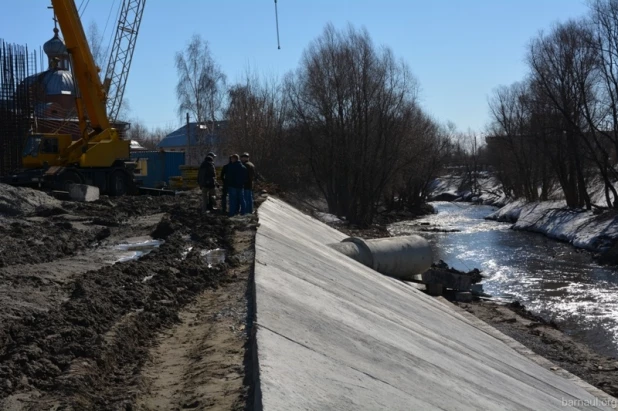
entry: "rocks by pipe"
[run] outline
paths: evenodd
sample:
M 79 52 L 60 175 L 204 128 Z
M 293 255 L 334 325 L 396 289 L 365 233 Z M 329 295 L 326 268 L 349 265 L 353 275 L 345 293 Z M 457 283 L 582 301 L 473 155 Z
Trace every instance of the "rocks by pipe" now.
M 376 271 L 389 276 L 403 280 L 412 280 L 415 275 L 423 273 L 430 268 L 433 261 L 433 255 L 430 245 L 423 237 L 416 235 L 395 237 L 367 240 L 355 237 L 346 238 L 341 243 L 329 244 L 330 247 Z

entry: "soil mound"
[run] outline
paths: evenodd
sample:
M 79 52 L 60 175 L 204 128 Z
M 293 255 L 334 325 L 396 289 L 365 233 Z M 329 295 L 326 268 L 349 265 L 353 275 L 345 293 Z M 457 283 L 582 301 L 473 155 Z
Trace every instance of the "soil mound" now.
M 44 213 L 43 210 L 60 208 L 62 202 L 41 191 L 22 187 L 15 187 L 5 184 L 0 184 L 0 214 L 12 216 L 30 215 L 37 213 Z

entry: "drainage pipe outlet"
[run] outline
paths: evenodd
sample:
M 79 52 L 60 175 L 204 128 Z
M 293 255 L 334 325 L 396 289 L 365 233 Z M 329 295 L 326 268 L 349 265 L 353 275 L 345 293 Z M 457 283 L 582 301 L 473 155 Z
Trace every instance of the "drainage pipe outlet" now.
M 402 236 L 368 240 L 352 237 L 344 239 L 341 243 L 329 244 L 330 247 L 363 264 L 383 274 L 403 280 L 411 280 L 414 275 L 420 274 L 429 269 L 433 261 L 433 256 L 431 248 L 427 240 L 418 235 Z

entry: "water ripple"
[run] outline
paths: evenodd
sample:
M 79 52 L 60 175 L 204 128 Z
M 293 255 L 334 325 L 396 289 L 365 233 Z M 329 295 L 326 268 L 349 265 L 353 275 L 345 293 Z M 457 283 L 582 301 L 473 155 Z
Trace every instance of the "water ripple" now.
M 614 268 L 602 267 L 594 263 L 590 253 L 578 250 L 567 244 L 548 239 L 542 235 L 511 230 L 509 224 L 488 221 L 483 218 L 494 211 L 493 207 L 442 202 L 432 203 L 439 213 L 418 220 L 396 223 L 388 227 L 392 235 L 418 234 L 428 239 L 432 245 L 435 260 L 442 259 L 455 268 L 462 270 L 478 268 L 488 277 L 483 281 L 485 291 L 502 299 L 519 300 L 534 312 L 557 322 L 568 333 L 605 355 L 618 356 L 618 271 Z M 427 228 L 459 231 L 456 232 L 425 232 Z

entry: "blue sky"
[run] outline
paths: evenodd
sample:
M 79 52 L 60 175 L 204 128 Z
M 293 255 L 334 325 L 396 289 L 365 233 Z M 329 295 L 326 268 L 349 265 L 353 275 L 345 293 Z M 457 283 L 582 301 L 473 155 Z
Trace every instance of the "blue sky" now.
M 579 17 L 587 12 L 585 0 L 294 0 L 278 0 L 281 49 L 277 51 L 274 0 L 148 0 L 125 93 L 131 107 L 130 116 L 138 119 L 150 127 L 179 125 L 175 87 L 177 75 L 174 63 L 174 54 L 182 49 L 195 32 L 209 41 L 214 56 L 228 77 L 229 83 L 238 80 L 249 67 L 267 76 L 281 76 L 297 67 L 304 49 L 330 21 L 338 28 L 345 28 L 349 22 L 358 27 L 366 27 L 376 44 L 389 46 L 397 56 L 407 61 L 421 85 L 420 101 L 426 111 L 441 121 L 453 121 L 460 130 L 482 131 L 488 120 L 487 98 L 496 86 L 520 80 L 526 75 L 525 55 L 527 44 L 540 30 L 547 30 L 556 22 Z M 0 14 L 0 39 L 37 48 L 52 36 L 53 24 L 49 1 L 6 1 Z M 85 28 L 95 20 L 102 32 L 113 4 L 115 11 L 121 0 L 85 0 L 89 3 L 82 17 Z M 115 29 L 113 14 L 105 31 L 106 43 Z

